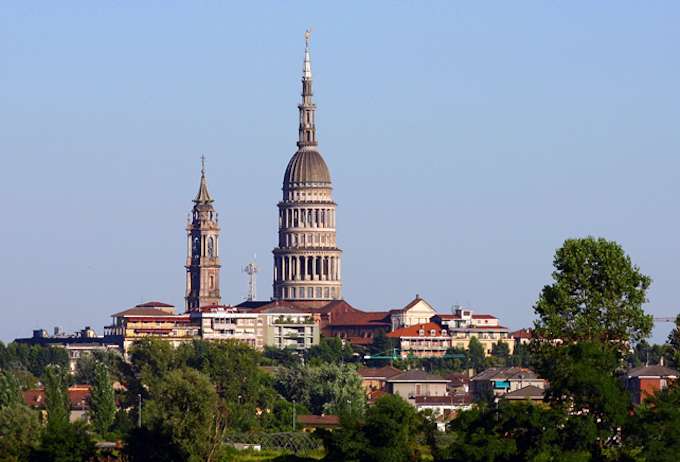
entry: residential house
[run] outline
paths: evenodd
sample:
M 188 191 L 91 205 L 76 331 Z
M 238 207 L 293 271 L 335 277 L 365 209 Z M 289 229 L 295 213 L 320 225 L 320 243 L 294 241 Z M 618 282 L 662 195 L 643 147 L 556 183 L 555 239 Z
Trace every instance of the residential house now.
M 304 350 L 319 344 L 320 337 L 319 326 L 315 321 L 313 314 L 301 308 L 277 305 L 269 306 L 265 306 L 253 309 L 252 312 L 257 314 L 262 321 L 263 335 L 263 344 L 275 348 L 289 348 L 297 350 Z
M 402 358 L 413 357 L 439 357 L 444 356 L 446 352 L 452 346 L 451 337 L 447 328 L 433 322 L 428 322 L 424 324 L 416 324 L 406 327 L 399 328 L 386 335 L 388 337 L 398 340 Z
M 86 418 L 86 414 L 89 408 L 88 402 L 91 390 L 90 385 L 75 385 L 67 388 L 67 393 L 70 405 L 70 410 L 69 421 L 74 422 L 80 419 Z M 45 388 L 37 388 L 35 389 L 29 389 L 22 392 L 23 399 L 26 405 L 32 408 L 37 409 L 46 414 L 45 407 Z
M 515 367 L 506 367 L 504 368 L 489 368 L 476 375 L 470 379 L 470 390 L 474 400 L 481 400 L 491 398 L 497 398 L 515 390 L 519 390 L 527 386 L 531 385 L 541 389 L 546 389 L 546 382 L 533 371 L 527 368 Z
M 481 343 L 486 354 L 491 354 L 494 345 L 500 342 L 507 344 L 510 355 L 514 351 L 515 341 L 510 337 L 508 328 L 501 325 L 499 320 L 495 316 L 488 314 L 479 314 L 470 309 L 457 306 L 452 314 L 437 314 L 432 318 L 432 322 L 439 324 L 446 329 L 451 337 L 451 346 L 460 349 L 468 349 L 470 340 L 474 337 Z
M 241 312 L 235 307 L 220 305 L 206 305 L 190 313 L 191 320 L 200 327 L 200 337 L 205 340 L 235 340 L 260 350 L 264 348 L 264 319 L 256 313 L 250 312 Z
M 449 380 L 439 376 L 430 374 L 420 370 L 410 370 L 391 377 L 387 379 L 387 392 L 398 395 L 415 406 L 416 401 L 416 397 L 440 397 L 447 396 L 447 387 Z
M 538 387 L 534 385 L 527 385 L 525 387 L 511 391 L 503 395 L 502 399 L 514 401 L 523 401 L 542 402 L 544 398 L 545 393 L 545 389 Z
M 673 382 L 678 379 L 679 371 L 660 365 L 654 365 L 650 366 L 646 366 L 630 369 L 623 377 L 626 389 L 630 392 L 634 404 L 641 404 L 645 399 L 666 388 Z
M 112 325 L 105 327 L 105 341 L 118 344 L 126 357 L 130 349 L 136 341 L 149 338 L 159 338 L 169 342 L 174 347 L 200 337 L 200 325 L 193 323 L 189 313 L 177 315 L 174 306 L 160 302 L 155 301 L 141 304 L 127 310 L 112 315 L 113 321 Z
M 362 387 L 368 398 L 369 402 L 373 401 L 386 392 L 387 388 L 387 380 L 392 377 L 400 374 L 404 372 L 391 366 L 384 366 L 386 367 L 375 368 L 365 367 L 358 369 L 357 373 L 362 379 Z

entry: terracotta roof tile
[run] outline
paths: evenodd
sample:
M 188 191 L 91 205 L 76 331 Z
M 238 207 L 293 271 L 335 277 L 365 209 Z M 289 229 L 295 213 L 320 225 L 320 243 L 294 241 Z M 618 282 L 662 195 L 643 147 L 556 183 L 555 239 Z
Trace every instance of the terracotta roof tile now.
M 440 376 L 434 375 L 421 370 L 417 370 L 413 369 L 415 370 L 410 370 L 389 378 L 387 381 L 390 382 L 449 382 L 449 380 Z
M 433 329 L 435 332 L 435 336 L 442 336 L 442 330 L 447 331 L 447 337 L 448 335 L 448 329 L 444 328 L 438 324 L 431 322 L 423 324 L 416 324 L 408 327 L 404 327 L 390 332 L 387 336 L 391 338 L 410 337 L 420 337 L 419 331 L 424 329 L 424 337 L 431 337 L 430 333 Z
M 362 378 L 366 379 L 371 378 L 382 379 L 386 379 L 400 374 L 403 372 L 399 369 L 395 368 L 391 366 L 385 366 L 378 368 L 372 368 L 366 367 L 360 368 L 357 372 Z

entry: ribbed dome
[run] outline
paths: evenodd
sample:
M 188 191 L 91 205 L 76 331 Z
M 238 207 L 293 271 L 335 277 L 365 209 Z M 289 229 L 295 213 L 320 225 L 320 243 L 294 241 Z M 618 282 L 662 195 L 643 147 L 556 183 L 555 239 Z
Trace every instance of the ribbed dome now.
M 331 179 L 329 170 L 325 162 L 320 153 L 315 150 L 303 148 L 297 151 L 290 161 L 286 169 L 283 182 L 284 186 L 309 183 L 324 183 L 331 184 Z

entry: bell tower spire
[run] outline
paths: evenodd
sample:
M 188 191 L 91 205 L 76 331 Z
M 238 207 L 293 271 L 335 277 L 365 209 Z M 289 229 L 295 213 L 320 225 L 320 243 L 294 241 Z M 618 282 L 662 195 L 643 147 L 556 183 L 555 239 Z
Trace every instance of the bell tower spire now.
M 185 297 L 187 311 L 196 311 L 202 306 L 221 303 L 219 278 L 220 274 L 219 245 L 219 230 L 218 217 L 213 205 L 213 200 L 208 191 L 205 170 L 205 157 L 201 156 L 201 176 L 199 190 L 193 201 L 194 205 L 187 226 L 187 259 L 185 267 L 187 272 Z
M 311 29 L 305 30 L 305 49 L 302 80 L 302 100 L 300 105 L 298 105 L 299 113 L 299 139 L 297 145 L 300 148 L 307 146 L 317 146 L 315 122 L 315 113 L 316 107 L 312 99 L 313 94 L 312 89 L 312 76 L 310 50 L 311 33 Z

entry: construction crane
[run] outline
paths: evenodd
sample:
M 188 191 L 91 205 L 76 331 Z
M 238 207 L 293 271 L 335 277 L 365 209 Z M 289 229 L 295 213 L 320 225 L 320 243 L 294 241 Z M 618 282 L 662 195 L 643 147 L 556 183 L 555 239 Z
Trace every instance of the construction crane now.
M 656 316 L 653 318 L 655 322 L 664 322 L 673 323 L 677 320 L 676 319 L 675 317 L 656 317 Z
M 248 265 L 243 268 L 243 272 L 247 274 L 249 278 L 248 287 L 248 292 L 247 301 L 253 301 L 257 298 L 256 293 L 256 275 L 258 271 L 258 268 L 254 260 L 247 264 Z

